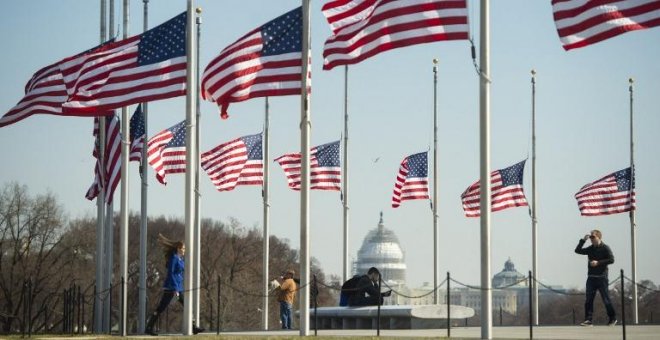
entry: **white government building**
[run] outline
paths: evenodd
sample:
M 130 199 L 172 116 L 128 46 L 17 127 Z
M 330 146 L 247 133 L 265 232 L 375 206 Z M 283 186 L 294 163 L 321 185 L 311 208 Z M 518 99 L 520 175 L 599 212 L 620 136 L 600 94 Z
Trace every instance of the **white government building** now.
M 385 282 L 383 289 L 387 286 L 404 295 L 394 294 L 385 300 L 384 305 L 422 305 L 433 304 L 433 286 L 427 283 L 417 288 L 409 288 L 406 284 L 406 270 L 405 255 L 397 237 L 392 230 L 385 227 L 381 211 L 378 226 L 367 233 L 357 255 L 357 259 L 353 264 L 353 274 L 365 274 L 371 266 L 378 268 Z M 511 314 L 517 314 L 518 309 L 528 304 L 528 284 L 526 276 L 516 270 L 513 262 L 509 259 L 505 262 L 503 270 L 493 276 L 492 283 L 492 305 L 494 310 L 501 309 Z M 452 281 L 450 304 L 469 307 L 479 310 L 481 301 L 481 290 L 465 287 L 459 287 Z M 444 304 L 446 302 L 446 285 L 438 291 Z M 540 287 L 539 294 L 551 293 L 546 289 Z M 554 290 L 564 291 L 561 286 L 551 286 Z

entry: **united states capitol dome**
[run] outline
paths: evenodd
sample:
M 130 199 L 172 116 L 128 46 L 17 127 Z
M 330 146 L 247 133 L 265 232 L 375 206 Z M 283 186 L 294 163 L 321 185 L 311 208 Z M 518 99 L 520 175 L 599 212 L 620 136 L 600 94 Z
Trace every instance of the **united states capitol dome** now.
M 366 235 L 358 252 L 356 264 L 356 274 L 365 274 L 371 266 L 378 268 L 381 273 L 383 279 L 392 284 L 397 284 L 401 285 L 405 284 L 405 273 L 406 269 L 405 256 L 398 239 L 392 230 L 385 228 L 383 220 L 383 215 L 381 211 L 379 225 Z

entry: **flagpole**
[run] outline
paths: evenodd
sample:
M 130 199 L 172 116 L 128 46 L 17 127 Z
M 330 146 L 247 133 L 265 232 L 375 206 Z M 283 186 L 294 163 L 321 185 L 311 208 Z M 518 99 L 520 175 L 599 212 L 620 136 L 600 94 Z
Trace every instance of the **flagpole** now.
M 185 184 L 185 219 L 186 223 L 185 234 L 185 243 L 188 248 L 188 260 L 187 269 L 184 273 L 184 301 L 191 301 L 192 296 L 190 288 L 193 288 L 193 275 L 195 268 L 195 260 L 194 256 L 195 252 L 196 238 L 194 227 L 194 213 L 195 209 L 194 190 L 194 178 L 197 171 L 197 159 L 195 158 L 196 142 L 196 115 L 197 95 L 195 89 L 197 88 L 196 69 L 196 46 L 194 30 L 194 0 L 187 0 L 187 9 L 186 39 L 187 67 L 186 74 L 187 78 L 186 87 L 186 161 Z M 192 335 L 192 320 L 193 312 L 191 303 L 184 303 L 183 312 L 183 324 L 182 331 L 183 335 Z
M 310 0 L 302 0 L 302 24 L 303 22 L 302 42 L 301 105 L 301 180 L 300 201 L 301 207 L 300 212 L 301 216 L 300 235 L 300 284 L 302 288 L 300 291 L 300 336 L 309 336 L 309 289 L 308 285 L 310 280 L 309 230 L 309 225 L 310 219 L 309 215 L 310 165 L 310 145 L 311 115 L 309 95 L 307 89 L 307 78 L 309 70 L 309 59 L 310 37 L 311 33 L 310 26 Z
M 349 137 L 348 120 L 349 119 L 348 112 L 348 65 L 345 65 L 344 72 L 344 127 L 344 143 L 343 166 L 343 225 L 344 229 L 343 242 L 343 282 L 347 281 L 350 275 L 349 271 L 350 269 L 349 260 L 349 248 L 348 244 L 349 240 L 348 234 L 349 230 L 349 187 L 348 164 L 348 141 Z
M 433 241 L 434 263 L 434 304 L 439 304 L 440 303 L 438 291 L 439 273 L 439 262 L 438 245 L 439 241 L 438 222 L 438 214 L 437 210 L 438 204 L 438 148 L 437 133 L 438 129 L 437 122 L 437 75 L 438 69 L 437 65 L 439 61 L 438 59 L 433 59 L 433 82 L 434 86 L 433 91 L 434 95 L 433 96 L 434 145 L 433 180 L 433 204 Z
M 195 238 L 194 259 L 195 263 L 194 267 L 193 302 L 193 320 L 197 321 L 197 326 L 201 328 L 200 305 L 200 290 L 201 282 L 200 278 L 201 244 L 201 211 L 200 205 L 201 195 L 199 187 L 199 168 L 195 173 L 195 205 Z M 201 109 L 199 103 L 200 94 L 199 87 L 196 87 L 196 98 L 197 102 L 196 109 L 196 130 L 195 157 L 198 165 L 200 161 L 200 127 Z M 196 8 L 196 32 L 197 36 L 196 53 L 196 78 L 199 79 L 199 69 L 200 47 L 199 43 L 201 34 L 201 30 L 202 18 L 201 19 L 202 7 Z
M 480 80 L 480 194 L 480 226 L 481 240 L 480 245 L 481 257 L 481 339 L 492 339 L 492 302 L 491 279 L 491 240 L 490 219 L 491 197 L 490 174 L 490 78 L 489 72 L 490 64 L 489 52 L 490 46 L 489 17 L 489 0 L 481 0 L 480 13 L 480 65 L 481 69 Z
M 538 326 L 539 322 L 538 309 L 539 311 L 538 300 L 538 285 L 537 281 L 538 276 L 537 241 L 537 203 L 536 180 L 536 139 L 535 128 L 536 124 L 535 117 L 535 96 L 536 92 L 535 85 L 536 84 L 535 77 L 536 71 L 531 69 L 532 97 L 532 205 L 531 209 L 532 217 L 532 261 L 533 279 L 531 282 L 533 290 L 532 302 L 533 306 L 533 324 Z
M 113 276 L 114 237 L 114 207 L 112 203 L 109 203 L 106 207 L 106 212 L 104 215 L 105 220 L 104 225 L 104 243 L 105 241 L 104 250 L 105 254 L 104 255 L 105 260 L 104 269 L 104 290 L 108 290 L 108 297 L 112 292 L 109 287 L 112 287 Z M 111 310 L 110 299 L 108 298 L 103 301 L 103 329 L 105 333 L 111 330 Z M 109 0 L 108 27 L 108 37 L 115 38 L 114 22 L 115 22 L 115 0 Z M 107 147 L 107 138 L 105 138 L 104 146 Z M 104 170 L 104 176 L 106 176 L 106 170 Z
M 101 333 L 102 329 L 102 317 L 103 305 L 100 293 L 103 289 L 103 267 L 104 259 L 103 255 L 104 243 L 104 220 L 105 198 L 104 185 L 100 185 L 101 189 L 96 198 L 97 208 L 96 245 L 96 283 L 95 281 L 96 291 L 94 309 L 94 329 L 96 333 Z M 97 160 L 99 174 L 101 181 L 104 177 L 105 166 L 104 162 L 105 146 L 105 117 L 98 117 L 97 152 Z M 107 34 L 106 9 L 106 0 L 100 0 L 100 43 L 105 42 Z
M 636 275 L 637 270 L 636 253 L 637 244 L 636 239 L 636 232 L 635 211 L 632 201 L 631 203 L 631 208 L 629 216 L 630 217 L 631 235 L 631 268 L 633 285 L 632 283 L 632 300 L 633 324 L 638 324 L 638 295 Z M 633 192 L 635 176 L 634 153 L 634 138 L 633 119 L 634 115 L 633 106 L 633 99 L 634 89 L 633 87 L 634 79 L 629 77 L 630 108 L 630 158 L 631 182 L 630 191 Z
M 147 172 L 148 168 L 147 157 L 147 146 L 148 136 L 147 121 L 148 103 L 146 102 L 141 104 L 144 127 L 144 136 L 141 154 L 140 174 L 141 178 L 141 204 L 140 241 L 140 255 L 139 278 L 139 284 L 138 329 L 138 333 L 143 335 L 146 325 L 146 305 L 147 301 L 146 286 L 147 246 L 147 238 L 148 234 L 147 225 L 148 221 L 147 214 L 147 197 L 148 191 Z M 143 32 L 148 31 L 148 4 L 149 0 L 143 0 Z
M 269 181 L 269 110 L 269 101 L 268 97 L 265 97 L 265 110 L 263 144 L 263 191 L 262 195 L 263 203 L 263 257 L 262 261 L 263 271 L 263 279 L 262 286 L 263 290 L 262 311 L 262 326 L 263 330 L 268 330 L 268 301 L 269 265 Z
M 128 291 L 126 283 L 128 279 L 128 182 L 128 168 L 130 148 L 130 143 L 128 140 L 130 135 L 129 126 L 128 107 L 124 106 L 122 110 L 121 129 L 122 133 L 121 140 L 121 205 L 120 209 L 121 213 L 120 232 L 120 282 L 121 286 L 120 291 L 121 296 L 120 303 L 121 310 L 120 331 L 121 336 L 127 336 L 127 297 Z M 130 0 L 123 0 L 123 39 L 128 39 L 130 4 Z

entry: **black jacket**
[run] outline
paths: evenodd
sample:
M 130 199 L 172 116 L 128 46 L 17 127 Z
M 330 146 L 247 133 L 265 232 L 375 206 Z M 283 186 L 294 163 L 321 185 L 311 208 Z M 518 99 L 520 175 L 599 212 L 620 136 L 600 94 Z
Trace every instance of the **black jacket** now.
M 608 274 L 608 265 L 614 263 L 614 257 L 610 248 L 602 242 L 597 246 L 592 244 L 589 247 L 583 248 L 585 241 L 584 239 L 580 239 L 578 244 L 575 249 L 575 253 L 589 256 L 588 257 L 588 277 L 603 277 L 607 278 Z M 598 261 L 598 265 L 594 267 L 590 266 L 589 263 L 594 260 Z

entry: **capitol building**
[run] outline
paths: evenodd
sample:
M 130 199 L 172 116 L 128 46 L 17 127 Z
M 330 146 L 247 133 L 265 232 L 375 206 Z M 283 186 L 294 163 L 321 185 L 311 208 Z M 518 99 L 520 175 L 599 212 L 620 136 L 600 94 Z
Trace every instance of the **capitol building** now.
M 384 300 L 385 305 L 424 305 L 433 304 L 433 286 L 425 282 L 421 287 L 411 288 L 406 285 L 406 271 L 405 254 L 395 233 L 391 230 L 385 227 L 382 211 L 376 228 L 369 231 L 364 238 L 353 265 L 353 274 L 366 274 L 369 268 L 374 267 L 378 268 L 384 281 L 382 290 L 391 289 L 398 293 Z M 525 275 L 517 271 L 510 257 L 504 264 L 504 268 L 492 277 L 492 305 L 494 310 L 501 309 L 511 314 L 517 314 L 518 310 L 528 304 L 528 282 Z M 481 290 L 473 288 L 453 286 L 451 290 L 451 304 L 469 307 L 479 310 L 481 306 Z M 446 284 L 438 290 L 442 303 L 446 303 L 447 297 Z M 550 292 L 540 287 L 539 294 L 543 295 Z M 564 291 L 561 286 L 552 286 L 553 290 Z

